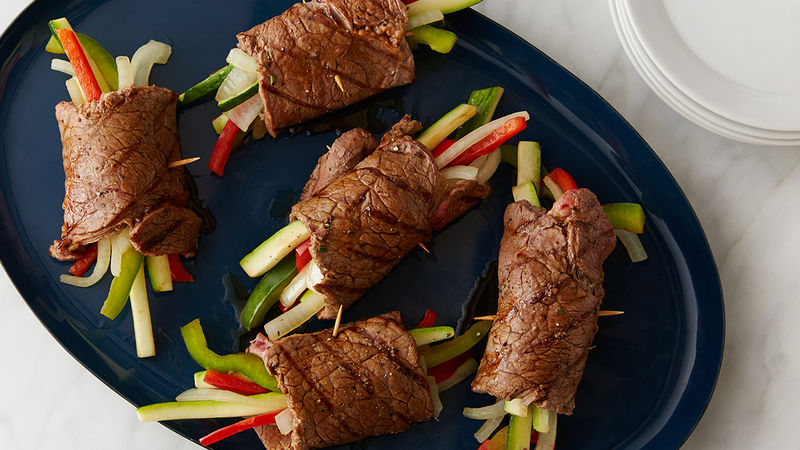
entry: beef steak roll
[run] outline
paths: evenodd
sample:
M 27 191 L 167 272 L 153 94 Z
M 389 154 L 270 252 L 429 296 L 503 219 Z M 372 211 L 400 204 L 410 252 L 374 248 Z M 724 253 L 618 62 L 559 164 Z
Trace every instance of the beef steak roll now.
M 202 221 L 196 214 L 185 206 L 189 197 L 185 184 L 182 167 L 167 169 L 167 163 L 181 159 L 176 117 L 177 95 L 168 89 L 153 86 L 149 87 L 132 87 L 104 94 L 98 101 L 77 105 L 70 102 L 62 102 L 56 106 L 56 115 L 61 135 L 65 176 L 64 219 L 61 237 L 50 248 L 50 255 L 59 260 L 73 260 L 81 256 L 87 246 L 127 226 L 131 227 L 131 240 L 135 249 L 146 255 L 161 255 L 173 253 L 192 254 L 195 250 Z
M 564 414 L 572 414 L 577 386 L 581 378 L 591 343 L 597 331 L 598 312 L 604 294 L 602 264 L 615 247 L 616 236 L 595 195 L 587 189 L 568 190 L 548 212 L 525 201 L 516 202 L 507 207 L 504 217 L 504 233 L 501 243 L 498 265 L 499 293 L 497 314 L 488 337 L 487 346 L 472 387 L 475 392 L 486 393 L 508 400 L 520 398 L 525 405 L 534 404 L 538 407 Z
M 427 421 L 434 417 L 429 385 L 424 372 L 419 364 L 419 354 L 414 340 L 403 326 L 399 312 L 395 311 L 340 327 L 338 334 L 334 337 L 331 330 L 289 336 L 271 341 L 260 334 L 251 344 L 248 351 L 262 357 L 269 373 L 276 377 L 279 387 L 286 397 L 288 408 L 292 414 L 292 432 L 283 436 L 275 425 L 268 425 L 255 429 L 268 449 L 301 449 L 316 448 L 356 441 L 369 436 L 402 432 L 415 423 Z
M 349 105 L 390 88 L 411 83 L 414 78 L 414 60 L 405 36 L 408 19 L 407 8 L 401 0 L 311 0 L 296 4 L 280 15 L 237 35 L 238 47 L 254 58 L 259 70 L 259 91 L 265 107 L 263 115 L 267 130 L 274 137 L 283 128 Z
M 334 319 L 340 305 L 347 307 L 360 298 L 367 289 L 377 283 L 406 255 L 419 244 L 430 240 L 431 234 L 462 214 L 489 194 L 490 187 L 472 180 L 449 180 L 441 175 L 428 149 L 410 136 L 420 130 L 420 124 L 406 116 L 387 133 L 377 147 L 364 130 L 345 133 L 321 159 L 304 191 L 301 201 L 292 207 L 291 220 L 301 220 L 311 231 L 310 254 L 324 278 L 313 288 L 324 296 L 325 306 L 317 315 L 322 319 Z M 369 155 L 327 185 L 321 176 L 334 170 L 342 174 L 342 167 L 357 161 L 351 155 L 356 152 Z M 349 142 L 350 152 L 339 148 L 342 138 Z

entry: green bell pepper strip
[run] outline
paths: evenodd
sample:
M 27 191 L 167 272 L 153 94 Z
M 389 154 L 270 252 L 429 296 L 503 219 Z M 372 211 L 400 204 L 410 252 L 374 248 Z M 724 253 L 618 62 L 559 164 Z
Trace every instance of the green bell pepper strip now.
M 426 25 L 413 29 L 413 35 L 408 37 L 409 42 L 415 44 L 423 44 L 428 46 L 433 50 L 440 53 L 445 54 L 449 53 L 454 46 L 458 37 L 452 32 Z
M 130 249 L 121 255 L 121 259 L 119 275 L 113 278 L 108 295 L 101 309 L 100 313 L 112 320 L 116 318 L 123 308 L 129 297 L 131 289 L 141 267 L 145 256 L 133 249 Z
M 239 372 L 261 386 L 272 391 L 279 391 L 276 379 L 268 373 L 262 359 L 253 354 L 245 353 L 220 355 L 209 349 L 199 319 L 196 319 L 181 328 L 181 333 L 188 351 L 194 360 L 205 369 L 212 370 L 222 373 Z
M 242 324 L 246 329 L 251 330 L 258 326 L 263 325 L 266 312 L 279 301 L 280 294 L 297 273 L 295 257 L 291 254 L 266 273 L 252 291 L 240 315 L 240 320 Z
M 191 103 L 200 98 L 212 92 L 219 87 L 234 67 L 230 64 L 218 70 L 204 80 L 189 89 L 185 92 L 179 95 L 178 103 L 185 105 Z
M 492 321 L 479 321 L 473 325 L 463 334 L 450 341 L 434 346 L 429 347 L 421 352 L 428 367 L 433 367 L 451 359 L 463 353 L 471 348 L 475 345 L 487 335 L 492 325 Z
M 497 86 L 474 91 L 470 95 L 467 104 L 476 106 L 478 112 L 471 119 L 457 129 L 455 135 L 455 140 L 462 138 L 479 127 L 489 122 L 493 115 L 504 91 L 502 87 Z
M 614 229 L 623 229 L 638 234 L 642 234 L 645 221 L 645 216 L 641 205 L 633 203 L 612 203 L 603 205 L 603 208 Z

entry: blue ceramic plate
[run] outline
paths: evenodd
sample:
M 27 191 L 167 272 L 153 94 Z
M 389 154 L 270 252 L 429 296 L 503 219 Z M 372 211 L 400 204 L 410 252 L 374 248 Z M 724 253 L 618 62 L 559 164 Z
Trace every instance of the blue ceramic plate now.
M 129 55 L 151 38 L 172 44 L 174 53 L 167 65 L 154 68 L 151 82 L 181 92 L 220 66 L 239 32 L 280 13 L 292 3 L 285 1 L 238 0 L 235 7 L 210 0 L 187 2 L 100 0 L 69 1 L 38 0 L 19 17 L 0 39 L 0 256 L 8 274 L 40 321 L 77 360 L 135 406 L 169 400 L 192 384 L 192 374 L 199 369 L 182 346 L 178 327 L 200 317 L 212 347 L 220 353 L 242 351 L 246 338 L 236 318 L 241 305 L 232 288 L 239 278 L 247 290 L 255 284 L 236 264 L 241 257 L 286 222 L 286 216 L 318 158 L 336 135 L 332 131 L 251 142 L 231 156 L 224 179 L 211 175 L 205 166 L 216 138 L 209 121 L 219 113 L 211 102 L 178 113 L 184 155 L 204 159 L 190 167 L 202 198 L 217 217 L 217 231 L 202 238 L 197 259 L 186 266 L 197 282 L 177 285 L 175 292 L 150 296 L 158 356 L 144 360 L 136 359 L 129 310 L 112 322 L 98 315 L 109 286 L 109 277 L 89 290 L 62 285 L 57 277 L 69 267 L 48 257 L 48 245 L 59 236 L 62 221 L 63 175 L 54 105 L 67 98 L 63 75 L 49 70 L 51 55 L 44 52 L 48 19 L 67 16 L 75 28 L 98 39 L 113 55 Z M 542 142 L 545 165 L 563 167 L 583 186 L 591 187 L 603 202 L 629 201 L 644 204 L 648 220 L 642 240 L 650 256 L 647 262 L 631 265 L 621 245 L 606 263 L 606 308 L 626 311 L 623 316 L 604 319 L 577 395 L 575 415 L 559 419 L 558 448 L 675 448 L 683 442 L 698 421 L 712 393 L 721 360 L 724 334 L 722 294 L 715 265 L 697 218 L 671 175 L 639 135 L 598 95 L 537 49 L 481 15 L 468 11 L 448 16 L 447 26 L 460 36 L 454 52 L 443 56 L 424 49 L 416 51 L 417 82 L 382 95 L 384 128 L 404 110 L 428 125 L 476 89 L 499 84 L 507 89 L 497 114 L 527 109 L 533 117 L 522 138 Z M 493 180 L 491 197 L 436 236 L 429 255 L 417 250 L 343 316 L 348 322 L 399 308 L 409 326 L 419 320 L 427 306 L 438 311 L 440 323 L 458 324 L 475 283 L 497 254 L 504 206 L 511 201 L 512 169 L 502 166 Z M 472 434 L 481 424 L 461 417 L 461 408 L 488 404 L 491 398 L 471 393 L 466 382 L 441 395 L 445 408 L 440 420 L 420 425 L 402 434 L 368 439 L 367 448 L 476 448 Z M 167 422 L 174 431 L 194 440 L 230 420 Z M 219 444 L 218 448 L 259 448 L 255 433 L 245 433 Z M 373 100 L 353 109 L 379 110 Z

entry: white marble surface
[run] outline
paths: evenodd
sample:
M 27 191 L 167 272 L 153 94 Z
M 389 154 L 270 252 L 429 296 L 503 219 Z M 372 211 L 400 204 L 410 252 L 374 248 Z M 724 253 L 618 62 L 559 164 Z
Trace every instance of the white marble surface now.
M 800 198 L 800 149 L 759 147 L 726 140 L 691 124 L 660 102 L 633 70 L 616 37 L 606 1 L 566 0 L 487 0 L 476 8 L 533 43 L 593 87 L 630 121 L 663 160 L 683 188 L 703 224 L 721 273 L 726 303 L 727 336 L 723 368 L 713 400 L 685 449 L 744 448 L 798 448 L 796 425 L 800 418 L 800 388 L 796 382 L 800 369 L 800 355 L 793 347 L 800 339 L 800 331 L 793 319 L 800 315 L 800 278 L 797 274 L 800 233 L 794 220 L 800 218 L 795 202 Z M 156 423 L 139 424 L 131 407 L 73 360 L 37 321 L 4 274 L 0 270 L 0 297 L 4 314 L 0 315 L 0 354 L 4 355 L 0 377 L 0 449 L 38 449 L 151 448 L 192 449 L 198 447 Z M 0 4 L 0 29 L 6 28 L 28 0 L 3 0 Z

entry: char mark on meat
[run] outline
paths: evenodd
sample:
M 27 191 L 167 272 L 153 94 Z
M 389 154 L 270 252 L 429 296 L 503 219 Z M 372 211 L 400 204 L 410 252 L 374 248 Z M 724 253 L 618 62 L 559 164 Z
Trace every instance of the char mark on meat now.
M 201 219 L 185 207 L 188 197 L 181 168 L 167 169 L 167 163 L 181 159 L 176 118 L 177 95 L 166 89 L 157 87 L 130 88 L 104 94 L 100 100 L 77 106 L 65 101 L 56 106 L 56 112 L 62 141 L 65 178 L 64 219 L 61 238 L 50 247 L 52 257 L 63 260 L 77 259 L 87 246 L 127 226 L 133 227 L 132 241 L 137 250 L 149 255 L 173 253 L 191 254 L 195 251 Z
M 263 116 L 267 129 L 272 136 L 276 136 L 281 129 L 346 106 L 390 88 L 410 83 L 414 80 L 414 59 L 405 38 L 405 30 L 408 19 L 406 5 L 400 0 L 314 0 L 296 4 L 282 14 L 237 35 L 239 47 L 254 58 L 259 69 L 259 91 L 265 107 Z
M 525 201 L 513 203 L 507 207 L 504 218 L 505 228 L 498 261 L 499 294 L 497 315 L 488 338 L 487 347 L 472 387 L 474 391 L 508 399 L 521 398 L 524 403 L 565 414 L 572 414 L 577 386 L 581 378 L 590 346 L 597 330 L 597 316 L 604 293 L 602 285 L 602 264 L 614 248 L 616 238 L 611 226 L 594 194 L 586 189 L 567 191 L 548 212 Z
M 294 335 L 271 341 L 260 335 L 252 342 L 248 351 L 261 357 L 270 373 L 275 376 L 282 391 L 286 396 L 288 407 L 293 415 L 292 432 L 283 437 L 275 426 L 262 427 L 256 430 L 268 449 L 286 448 L 301 449 L 322 447 L 355 441 L 370 436 L 402 432 L 415 423 L 431 420 L 433 413 L 432 401 L 425 374 L 419 365 L 419 356 L 415 341 L 403 327 L 399 311 L 342 326 L 335 338 L 330 329 L 315 333 Z

